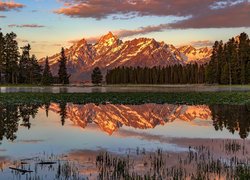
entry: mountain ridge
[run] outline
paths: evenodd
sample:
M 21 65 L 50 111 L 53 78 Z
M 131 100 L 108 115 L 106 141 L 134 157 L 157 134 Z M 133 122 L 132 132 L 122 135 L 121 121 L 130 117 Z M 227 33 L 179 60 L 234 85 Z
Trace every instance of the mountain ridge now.
M 195 48 L 189 45 L 187 46 L 182 46 L 178 48 L 173 45 L 163 42 L 159 42 L 154 39 L 148 38 L 137 38 L 130 40 L 124 42 L 111 32 L 107 33 L 109 34 L 104 35 L 94 44 L 89 44 L 84 38 L 76 42 L 69 48 L 65 49 L 65 53 L 68 59 L 68 70 L 71 75 L 71 81 L 90 80 L 90 74 L 95 67 L 100 67 L 104 74 L 105 74 L 108 69 L 112 69 L 119 66 L 147 67 L 162 66 L 169 66 L 179 64 L 183 65 L 193 63 L 203 64 L 209 62 L 212 51 L 212 49 L 207 47 L 201 48 Z M 55 76 L 58 69 L 58 60 L 60 57 L 60 52 L 48 58 L 53 73 Z M 46 58 L 42 58 L 39 62 L 44 65 L 45 59 Z

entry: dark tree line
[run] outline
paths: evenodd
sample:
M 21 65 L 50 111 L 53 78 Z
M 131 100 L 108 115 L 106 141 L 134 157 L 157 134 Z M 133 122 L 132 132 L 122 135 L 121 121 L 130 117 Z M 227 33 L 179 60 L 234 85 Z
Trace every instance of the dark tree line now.
M 248 35 L 242 32 L 238 38 L 231 38 L 225 45 L 221 40 L 220 42 L 216 41 L 213 46 L 213 50 L 210 63 L 206 66 L 206 82 L 213 84 L 213 83 L 220 84 L 250 84 L 250 41 Z
M 12 32 L 5 35 L 0 31 L 0 83 L 19 84 L 41 84 L 48 85 L 52 83 L 57 79 L 56 83 L 67 84 L 69 83 L 69 76 L 67 70 L 66 63 L 67 65 L 67 60 L 63 47 L 61 52 L 61 56 L 59 60 L 59 70 L 57 78 L 53 77 L 50 69 L 48 59 L 47 59 L 44 67 L 40 66 L 36 57 L 30 54 L 31 48 L 29 44 L 21 48 L 21 54 L 19 51 L 18 43 L 16 39 L 17 38 L 16 34 Z
M 145 67 L 118 67 L 107 72 L 106 79 L 107 84 L 198 84 L 205 83 L 205 66 L 196 64 L 189 64 L 185 66 L 179 65 L 178 65 L 163 67 L 155 67 L 151 68 Z
M 248 137 L 250 130 L 250 120 L 249 122 L 250 116 L 250 106 L 248 105 L 214 105 L 209 107 L 212 113 L 213 127 L 214 125 L 215 130 L 221 130 L 222 132 L 223 128 L 227 129 L 233 134 L 238 131 L 239 134 L 242 139 L 244 139 Z
M 44 107 L 46 115 L 48 116 L 48 113 L 50 105 L 49 103 L 45 104 L 32 104 L 12 105 L 10 104 L 0 105 L 0 143 L 1 145 L 1 141 L 5 138 L 8 140 L 14 141 L 17 137 L 16 133 L 17 133 L 19 125 L 25 127 L 29 129 L 31 128 L 31 125 L 30 120 L 32 116 L 33 120 L 36 116 L 39 108 Z M 61 122 L 62 126 L 63 126 L 67 117 L 66 105 L 67 104 L 63 102 L 59 104 L 59 113 L 61 117 Z
M 202 83 L 215 84 L 250 84 L 250 41 L 248 36 L 246 33 L 242 33 L 236 38 L 232 38 L 225 44 L 221 41 L 216 41 L 214 44 L 212 53 L 211 60 L 208 64 L 202 65 L 192 64 L 188 64 L 184 66 L 180 65 L 177 65 L 165 67 L 155 67 L 151 68 L 143 67 L 118 67 L 107 72 L 106 79 L 107 84 L 129 84 L 127 83 L 136 84 L 198 84 Z

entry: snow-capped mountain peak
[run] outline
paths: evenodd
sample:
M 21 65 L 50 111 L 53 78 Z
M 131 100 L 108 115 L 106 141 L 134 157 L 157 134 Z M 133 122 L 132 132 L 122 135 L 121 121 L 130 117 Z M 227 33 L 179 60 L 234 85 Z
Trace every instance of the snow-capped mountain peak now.
M 166 66 L 178 64 L 184 65 L 188 63 L 205 63 L 209 61 L 211 54 L 211 48 L 201 48 L 197 49 L 191 46 L 184 46 L 177 48 L 173 45 L 164 43 L 165 42 L 159 42 L 154 39 L 147 38 L 143 38 L 133 39 L 128 41 L 122 42 L 117 36 L 110 32 L 103 36 L 98 40 L 96 44 L 89 44 L 85 39 L 81 39 L 81 40 L 75 43 L 69 48 L 64 51 L 68 59 L 68 70 L 71 75 L 71 81 L 79 81 L 90 80 L 90 75 L 92 71 L 96 66 L 100 67 L 105 74 L 106 70 L 114 68 L 120 66 L 148 67 L 161 66 Z M 53 73 L 56 74 L 58 69 L 58 60 L 60 57 L 60 53 L 59 53 L 49 57 L 49 60 L 51 67 Z M 45 58 L 40 60 L 41 64 L 45 63 Z

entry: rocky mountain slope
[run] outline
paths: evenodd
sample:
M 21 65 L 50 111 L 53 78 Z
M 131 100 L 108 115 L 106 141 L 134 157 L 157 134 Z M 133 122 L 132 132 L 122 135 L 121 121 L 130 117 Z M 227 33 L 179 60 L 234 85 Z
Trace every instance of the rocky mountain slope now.
M 101 37 L 99 41 L 95 44 L 90 44 L 84 39 L 77 42 L 69 48 L 65 50 L 66 55 L 68 58 L 68 70 L 71 75 L 71 81 L 79 81 L 90 80 L 90 75 L 93 68 L 97 66 L 101 68 L 105 74 L 107 69 L 111 69 L 120 66 L 139 66 L 143 67 L 164 66 L 179 64 L 186 65 L 184 64 L 197 62 L 198 63 L 204 63 L 209 61 L 211 53 L 211 49 L 207 48 L 203 48 L 197 49 L 191 46 L 183 46 L 177 49 L 175 46 L 167 44 L 163 42 L 158 42 L 154 39 L 144 38 L 134 39 L 129 41 L 123 42 L 110 32 L 109 33 Z M 58 67 L 58 60 L 60 57 L 60 53 L 59 53 L 49 57 L 49 60 L 53 73 L 56 74 Z M 40 64 L 44 64 L 45 58 L 40 60 Z

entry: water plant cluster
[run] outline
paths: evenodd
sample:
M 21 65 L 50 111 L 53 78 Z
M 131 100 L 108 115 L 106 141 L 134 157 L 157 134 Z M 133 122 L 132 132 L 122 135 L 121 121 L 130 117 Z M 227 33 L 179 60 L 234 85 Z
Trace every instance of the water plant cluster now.
M 96 160 L 99 173 L 99 179 L 134 179 L 145 180 L 168 179 L 190 179 L 195 180 L 200 179 L 204 180 L 215 179 L 250 179 L 250 168 L 249 164 L 250 158 L 246 155 L 249 153 L 244 142 L 237 142 L 233 140 L 228 140 L 222 144 L 224 144 L 226 148 L 221 146 L 222 155 L 215 154 L 210 146 L 201 145 L 192 147 L 190 146 L 188 152 L 176 154 L 165 152 L 161 149 L 159 149 L 155 152 L 149 152 L 145 153 L 142 149 L 141 153 L 134 156 L 130 154 L 126 156 L 118 156 L 110 154 L 106 152 L 98 155 Z M 237 144 L 242 151 L 230 151 L 229 154 L 227 147 L 233 144 Z M 171 165 L 173 161 L 175 161 L 174 165 Z
M 157 93 L 140 92 L 136 93 L 62 93 L 58 94 L 48 93 L 4 93 L 0 94 L 0 104 L 13 104 L 28 103 L 30 104 L 56 102 L 54 103 L 66 102 L 70 102 L 78 104 L 94 103 L 101 104 L 109 103 L 116 104 L 138 104 L 153 103 L 162 104 L 164 103 L 179 104 L 229 104 L 240 105 L 245 104 L 250 105 L 250 92 L 189 92 L 167 93 Z
M 15 161 L 9 164 L 10 169 L 2 162 L 1 166 L 3 174 L 10 170 L 11 176 L 17 179 L 74 179 L 78 180 L 83 179 L 96 179 L 100 180 L 104 179 L 115 180 L 147 180 L 170 179 L 189 179 L 193 180 L 202 179 L 206 180 L 213 179 L 250 179 L 250 168 L 249 164 L 250 158 L 250 146 L 249 141 L 243 140 L 226 140 L 220 141 L 218 152 L 214 149 L 217 141 L 212 141 L 208 144 L 200 144 L 194 145 L 190 144 L 186 152 L 169 152 L 159 149 L 153 152 L 138 147 L 136 150 L 130 150 L 125 154 L 117 154 L 103 151 L 95 152 L 94 158 L 90 157 L 88 159 L 91 163 L 93 171 L 84 171 L 87 161 L 80 161 L 81 157 L 77 160 L 72 159 L 66 155 L 58 155 L 42 153 L 35 157 Z M 237 147 L 237 151 L 230 149 L 236 147 Z

